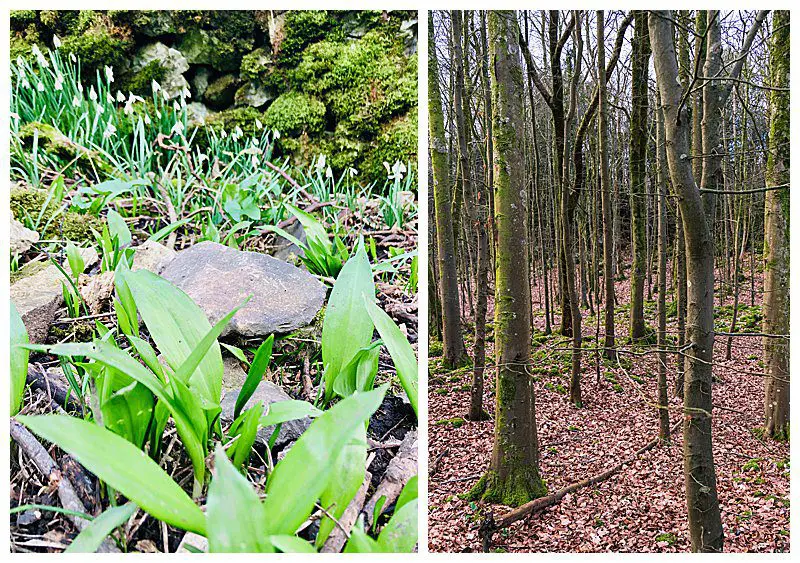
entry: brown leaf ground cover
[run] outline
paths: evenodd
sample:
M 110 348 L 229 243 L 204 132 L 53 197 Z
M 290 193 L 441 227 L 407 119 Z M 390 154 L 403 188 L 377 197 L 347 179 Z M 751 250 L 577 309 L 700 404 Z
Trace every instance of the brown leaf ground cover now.
M 618 364 L 599 360 L 600 378 L 597 374 L 598 360 L 593 350 L 583 354 L 583 409 L 576 409 L 567 401 L 569 340 L 556 336 L 534 335 L 533 370 L 536 381 L 537 411 L 542 473 L 550 492 L 598 473 L 627 458 L 658 434 L 658 422 L 655 408 L 658 356 L 621 354 Z M 689 552 L 682 464 L 682 439 L 679 431 L 670 445 L 650 450 L 609 480 L 567 496 L 561 503 L 496 533 L 492 550 L 514 552 Z M 763 385 L 760 337 L 735 337 L 730 361 L 724 361 L 726 338 L 718 336 L 715 348 L 714 423 L 714 451 L 725 538 L 725 550 L 739 552 L 783 552 L 789 550 L 789 445 L 761 439 Z M 479 524 L 489 510 L 502 515 L 508 508 L 464 501 L 458 495 L 470 489 L 488 465 L 493 439 L 493 421 L 471 422 L 463 420 L 469 403 L 470 367 L 453 372 L 441 372 L 439 358 L 431 358 L 429 385 L 429 465 L 434 472 L 429 479 L 429 549 L 433 552 L 481 551 Z M 740 312 L 740 332 L 759 331 L 758 307 Z M 595 319 L 585 312 L 586 349 L 595 349 Z M 730 297 L 717 312 L 718 330 L 728 330 Z M 492 370 L 487 370 L 485 409 L 493 415 Z M 616 284 L 619 303 L 629 303 L 629 285 L 624 281 Z M 628 310 L 622 306 L 617 317 L 617 334 L 626 332 Z M 680 415 L 678 398 L 670 397 L 670 418 L 673 425 Z M 671 354 L 667 374 L 671 386 L 675 373 L 675 358 Z M 654 303 L 650 302 L 646 311 L 647 323 L 654 323 Z M 538 314 L 533 323 L 542 331 L 544 319 Z M 642 352 L 649 348 L 624 346 L 627 351 Z M 675 330 L 673 317 L 667 330 Z

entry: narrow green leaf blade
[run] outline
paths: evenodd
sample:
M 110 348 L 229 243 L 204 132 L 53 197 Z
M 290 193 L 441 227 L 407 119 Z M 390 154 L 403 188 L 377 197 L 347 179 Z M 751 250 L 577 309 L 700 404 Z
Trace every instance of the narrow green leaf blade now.
M 106 537 L 114 531 L 114 529 L 123 524 L 135 513 L 138 508 L 135 503 L 129 502 L 124 505 L 111 507 L 106 510 L 96 518 L 76 536 L 70 545 L 65 551 L 65 553 L 95 553 Z
M 29 350 L 18 345 L 28 344 L 29 340 L 25 326 L 12 300 L 10 302 L 10 360 L 11 394 L 10 412 L 12 416 L 18 413 L 21 408 L 24 395 L 27 376 Z
M 170 476 L 142 451 L 123 438 L 91 422 L 68 416 L 54 415 L 20 416 L 16 418 L 36 434 L 53 443 L 74 456 L 87 469 L 138 505 L 152 516 L 176 527 L 205 535 L 205 515 L 199 508 Z
M 240 412 L 252 395 L 257 387 L 267 368 L 271 358 L 273 349 L 274 335 L 270 335 L 259 347 L 257 350 L 245 381 L 236 400 L 234 412 L 234 418 L 238 417 Z

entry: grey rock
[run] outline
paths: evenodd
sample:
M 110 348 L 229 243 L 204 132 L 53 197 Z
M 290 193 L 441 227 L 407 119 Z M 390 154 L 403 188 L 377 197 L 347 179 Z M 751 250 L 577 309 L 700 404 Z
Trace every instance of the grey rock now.
M 230 356 L 225 356 L 223 359 L 224 372 L 223 373 L 222 388 L 224 393 L 225 392 L 236 390 L 237 391 L 241 388 L 245 381 L 247 376 L 247 372 L 243 368 L 240 362 L 237 358 Z
M 176 256 L 177 252 L 157 242 L 149 240 L 135 248 L 133 263 L 131 269 L 135 271 L 144 269 L 160 275 L 164 269 Z
M 50 325 L 63 301 L 62 282 L 66 283 L 66 279 L 55 265 L 35 263 L 26 265 L 22 270 L 20 279 L 10 286 L 10 296 L 16 307 L 22 319 L 32 343 L 42 343 L 46 339 Z M 97 253 L 93 248 L 80 249 L 87 268 L 99 260 Z M 31 272 L 27 275 L 26 269 Z
M 11 218 L 10 235 L 10 248 L 12 256 L 22 254 L 28 251 L 32 245 L 38 241 L 40 237 L 36 231 L 27 228 L 19 221 L 14 218 L 12 213 Z
M 199 102 L 192 102 L 187 105 L 187 121 L 190 126 L 204 125 L 209 115 L 213 112 L 205 105 Z
M 234 102 L 236 106 L 250 106 L 260 108 L 277 97 L 274 92 L 262 85 L 251 81 L 244 85 L 235 92 Z
M 199 67 L 195 74 L 191 80 L 194 98 L 198 100 L 202 101 L 206 91 L 211 81 L 212 71 L 205 67 Z
M 250 301 L 235 315 L 223 334 L 235 333 L 244 336 L 266 336 L 272 333 L 285 333 L 309 324 L 323 305 L 326 293 L 325 287 L 309 273 L 273 257 L 253 252 L 243 252 L 206 240 L 178 253 L 162 273 L 163 277 L 187 293 L 203 310 L 213 325 L 252 294 Z
M 176 25 L 173 12 L 168 10 L 145 10 L 138 13 L 134 24 L 136 30 L 149 37 L 156 37 L 171 34 L 175 32 Z
M 264 407 L 273 403 L 290 400 L 292 398 L 280 387 L 270 382 L 261 381 L 252 396 L 246 404 L 243 411 L 260 401 Z M 312 422 L 308 416 L 304 418 L 285 422 L 281 424 L 281 429 L 275 441 L 275 447 L 279 449 L 292 442 L 296 441 Z M 232 422 L 236 402 L 240 390 L 231 390 L 225 394 L 221 402 L 222 411 L 220 416 L 222 421 L 228 423 Z M 270 426 L 258 429 L 256 441 L 263 446 L 267 445 L 275 427 Z
M 154 42 L 139 49 L 134 56 L 132 70 L 136 72 L 147 66 L 151 61 L 157 61 L 166 73 L 160 82 L 160 86 L 169 98 L 174 98 L 182 91 L 188 88 L 188 82 L 182 74 L 189 70 L 189 63 L 184 55 L 179 51 L 160 42 Z

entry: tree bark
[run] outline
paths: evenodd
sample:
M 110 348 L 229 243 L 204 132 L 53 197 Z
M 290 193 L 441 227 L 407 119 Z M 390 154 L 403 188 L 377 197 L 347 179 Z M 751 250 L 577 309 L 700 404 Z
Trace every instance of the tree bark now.
M 495 213 L 497 233 L 495 306 L 496 384 L 495 436 L 490 468 L 470 493 L 471 497 L 512 506 L 518 506 L 546 494 L 546 487 L 540 476 L 533 379 L 529 375 L 531 345 L 530 286 L 528 263 L 528 237 L 526 215 L 529 211 L 525 186 L 521 135 L 524 128 L 522 93 L 524 88 L 519 58 L 519 31 L 515 11 L 491 11 L 488 16 L 493 122 Z
M 789 189 L 766 191 L 765 196 L 764 241 L 765 270 L 763 315 L 763 332 L 767 334 L 787 335 L 787 339 L 764 337 L 764 364 L 767 375 L 765 390 L 765 427 L 767 435 L 776 439 L 789 439 L 789 273 L 790 257 L 789 234 Z M 788 185 L 790 178 L 790 109 L 788 92 L 770 91 L 770 129 L 766 181 L 768 186 Z M 773 34 L 770 49 L 771 69 L 771 87 L 789 88 L 790 48 L 790 16 L 788 11 L 776 11 L 773 18 Z
M 429 11 L 429 68 L 428 73 L 429 97 L 430 154 L 433 173 L 433 190 L 434 194 L 437 242 L 437 254 L 440 278 L 440 297 L 442 306 L 443 362 L 444 367 L 455 367 L 462 363 L 466 354 L 461 331 L 460 305 L 456 259 L 454 245 L 453 219 L 451 209 L 452 196 L 449 179 L 448 148 L 444 133 L 444 124 L 439 83 L 438 68 L 433 30 L 433 15 Z

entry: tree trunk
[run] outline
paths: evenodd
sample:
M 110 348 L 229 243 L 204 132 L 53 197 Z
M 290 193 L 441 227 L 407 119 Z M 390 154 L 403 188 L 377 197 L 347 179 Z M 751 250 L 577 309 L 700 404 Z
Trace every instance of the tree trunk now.
M 645 337 L 644 304 L 644 287 L 647 257 L 647 243 L 646 186 L 646 158 L 648 139 L 648 70 L 650 54 L 650 44 L 647 32 L 647 12 L 637 11 L 634 17 L 634 37 L 632 47 L 632 100 L 630 150 L 630 175 L 631 229 L 633 260 L 632 265 L 631 284 L 630 336 L 633 341 Z
M 663 114 L 659 107 L 656 107 L 656 149 L 657 171 L 658 207 L 658 219 L 657 223 L 658 231 L 658 255 L 657 340 L 657 347 L 659 351 L 658 378 L 659 430 L 659 436 L 664 443 L 668 443 L 670 439 L 670 427 L 667 383 L 666 324 L 667 261 L 667 249 L 666 168 L 666 158 L 664 140 L 664 131 Z
M 530 289 L 526 216 L 528 212 L 527 191 L 525 190 L 521 133 L 524 129 L 522 94 L 524 88 L 519 60 L 519 31 L 515 13 L 511 11 L 491 11 L 488 16 L 494 144 L 495 214 L 497 232 L 495 308 L 495 337 L 497 370 L 496 393 L 495 436 L 490 468 L 471 492 L 472 497 L 515 507 L 546 494 L 546 487 L 540 476 L 534 386 L 529 373 L 531 333 L 530 312 Z
M 440 286 L 442 310 L 443 356 L 443 365 L 448 368 L 460 365 L 463 361 L 466 353 L 461 332 L 460 305 L 456 258 L 454 248 L 453 218 L 451 212 L 452 195 L 449 180 L 448 147 L 444 132 L 444 125 L 435 44 L 433 33 L 432 13 L 429 11 L 429 69 L 428 73 L 429 93 L 430 154 L 433 173 L 433 184 L 437 240 L 437 254 L 440 278 Z
M 685 375 L 683 445 L 684 467 L 687 507 L 692 550 L 696 552 L 721 552 L 723 544 L 723 532 L 718 500 L 712 445 L 712 397 L 711 392 L 714 333 L 713 316 L 713 266 L 714 250 L 703 202 L 693 176 L 690 162 L 684 155 L 689 155 L 688 136 L 688 119 L 685 108 L 681 108 L 682 88 L 679 81 L 671 11 L 653 11 L 649 18 L 650 38 L 653 46 L 656 76 L 664 114 L 668 166 L 673 185 L 678 195 L 684 229 L 687 263 L 687 335 L 691 348 L 686 351 L 687 358 Z
M 766 433 L 776 439 L 789 439 L 789 273 L 790 257 L 789 234 L 789 202 L 790 158 L 789 129 L 790 109 L 788 92 L 770 91 L 770 130 L 766 180 L 768 188 L 785 184 L 786 188 L 767 191 L 765 195 L 764 242 L 765 267 L 763 317 L 763 332 L 767 334 L 786 335 L 787 339 L 764 337 L 764 364 L 767 375 L 765 389 L 765 407 Z M 775 11 L 773 19 L 773 35 L 770 49 L 771 67 L 771 87 L 789 88 L 790 42 L 790 17 L 788 11 Z

